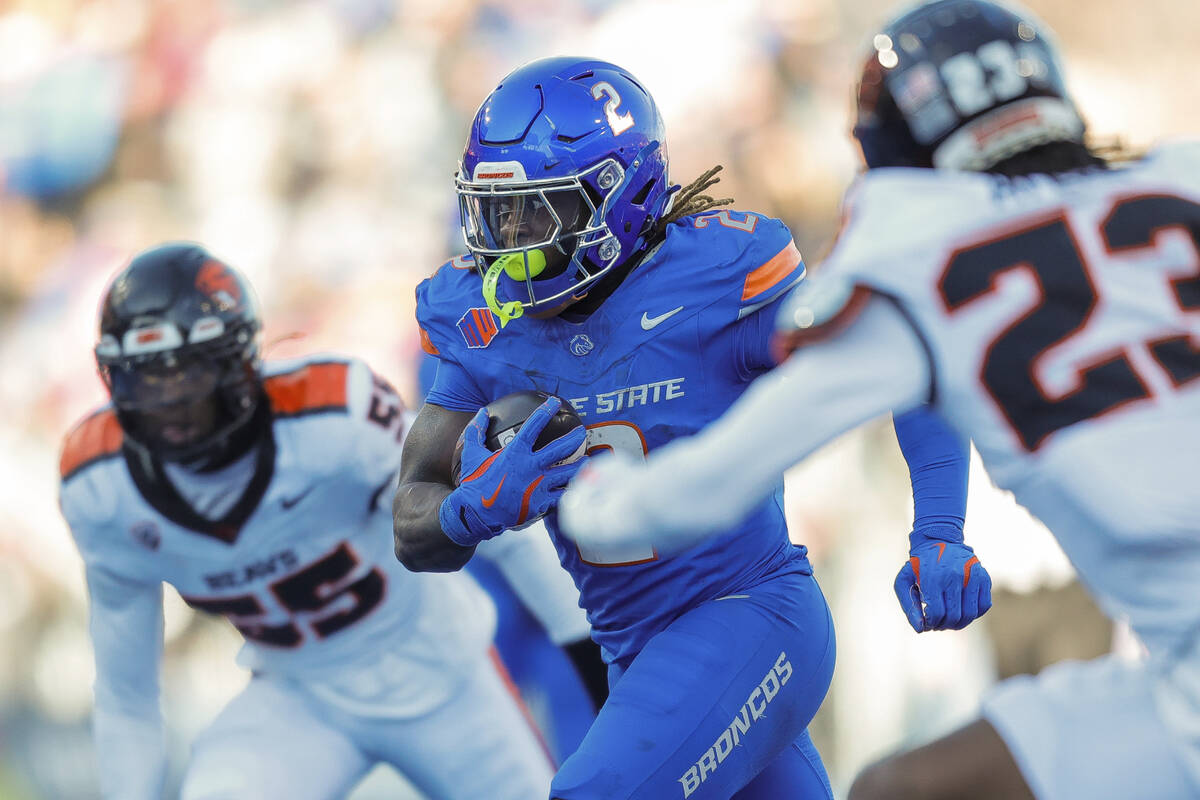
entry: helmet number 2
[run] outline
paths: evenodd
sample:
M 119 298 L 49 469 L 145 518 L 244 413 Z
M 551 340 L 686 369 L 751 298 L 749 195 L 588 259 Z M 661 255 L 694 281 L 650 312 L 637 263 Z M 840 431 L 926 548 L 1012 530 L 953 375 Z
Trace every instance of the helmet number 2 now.
M 618 115 L 617 110 L 621 103 L 621 98 L 616 88 L 606 81 L 602 81 L 592 85 L 591 92 L 593 98 L 598 100 L 604 97 L 608 98 L 604 106 L 604 111 L 607 122 L 612 131 L 613 135 L 618 135 L 627 130 L 634 125 L 634 120 L 630 111 Z

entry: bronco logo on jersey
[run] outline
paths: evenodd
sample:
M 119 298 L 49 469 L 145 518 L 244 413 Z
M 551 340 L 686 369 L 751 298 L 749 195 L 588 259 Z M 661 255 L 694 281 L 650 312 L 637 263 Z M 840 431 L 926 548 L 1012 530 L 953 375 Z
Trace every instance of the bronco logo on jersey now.
M 570 340 L 569 345 L 570 352 L 576 356 L 580 357 L 585 356 L 594 349 L 594 342 L 585 334 L 577 334 Z
M 204 292 L 219 304 L 222 310 L 229 310 L 237 307 L 241 300 L 241 290 L 236 276 L 221 262 L 214 260 L 210 260 L 204 263 L 196 275 L 195 282 L 195 287 Z
M 469 349 L 477 349 L 486 348 L 498 331 L 495 319 L 491 311 L 487 308 L 471 308 L 457 321 L 457 327 L 462 334 Z

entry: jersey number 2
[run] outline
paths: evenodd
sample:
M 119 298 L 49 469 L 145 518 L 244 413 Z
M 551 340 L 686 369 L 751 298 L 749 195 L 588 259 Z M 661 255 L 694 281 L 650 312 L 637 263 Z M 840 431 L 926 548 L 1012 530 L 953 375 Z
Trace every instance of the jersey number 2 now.
M 638 456 L 644 458 L 648 451 L 644 436 L 636 425 L 623 421 L 606 421 L 587 426 L 588 436 L 587 455 L 607 451 L 614 451 Z M 639 547 L 620 549 L 602 549 L 586 548 L 580 544 L 578 548 L 581 559 L 589 565 L 607 567 L 635 565 L 657 560 L 657 553 L 650 547 Z
M 1001 237 L 958 250 L 951 257 L 937 285 L 946 309 L 952 313 L 993 290 L 999 274 L 1021 266 L 1032 270 L 1040 291 L 1038 303 L 1005 329 L 990 344 L 984 356 L 980 379 L 1028 451 L 1036 451 L 1052 433 L 1074 424 L 1103 415 L 1127 403 L 1151 397 L 1151 391 L 1123 348 L 1105 353 L 1079 369 L 1076 389 L 1059 396 L 1050 395 L 1037 379 L 1038 360 L 1049 350 L 1083 331 L 1100 301 L 1088 267 L 1066 217 L 1060 214 Z M 1118 200 L 1102 222 L 1100 234 L 1109 255 L 1129 255 L 1154 246 L 1158 232 L 1178 227 L 1189 235 L 1197 253 L 1195 273 L 1169 281 L 1175 301 L 1183 312 L 1200 310 L 1200 204 L 1170 195 L 1141 195 Z M 1148 351 L 1177 388 L 1200 376 L 1200 349 L 1186 331 L 1173 331 L 1145 343 Z

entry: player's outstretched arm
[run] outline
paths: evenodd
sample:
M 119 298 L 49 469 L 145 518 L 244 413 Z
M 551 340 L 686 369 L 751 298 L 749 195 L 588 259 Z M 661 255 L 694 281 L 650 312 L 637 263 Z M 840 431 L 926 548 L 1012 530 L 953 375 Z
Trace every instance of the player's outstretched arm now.
M 439 518 L 439 508 L 454 489 L 451 483 L 451 458 L 458 437 L 473 415 L 468 412 L 453 411 L 427 402 L 421 409 L 413 423 L 404 445 L 397 487 L 392 504 L 394 544 L 396 557 L 410 570 L 442 572 L 459 570 L 471 557 L 476 547 L 457 544 L 444 533 Z
M 915 632 L 961 629 L 987 611 L 991 606 L 990 577 L 963 538 L 969 463 L 969 445 L 930 407 L 920 407 L 895 417 L 894 423 L 898 441 L 910 470 L 914 501 L 914 523 L 910 538 L 910 557 L 895 580 L 895 590 L 901 606 Z
M 904 410 L 920 405 L 928 394 L 930 372 L 923 346 L 906 319 L 888 300 L 872 295 L 852 324 L 802 348 L 778 368 L 757 380 L 726 414 L 696 436 L 678 440 L 654 452 L 644 465 L 615 455 L 600 457 L 582 471 L 558 506 L 564 531 L 581 543 L 596 546 L 612 544 L 649 545 L 663 552 L 681 549 L 735 524 L 779 484 L 783 471 L 838 434 L 893 409 Z

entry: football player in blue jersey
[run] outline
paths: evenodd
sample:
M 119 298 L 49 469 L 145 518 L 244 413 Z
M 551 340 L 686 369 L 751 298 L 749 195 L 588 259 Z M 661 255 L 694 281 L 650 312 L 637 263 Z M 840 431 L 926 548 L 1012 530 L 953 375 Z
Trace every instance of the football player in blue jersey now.
M 590 639 L 590 626 L 578 603 L 578 591 L 567 574 L 556 569 L 553 545 L 542 537 L 542 531 L 534 528 L 518 537 L 498 537 L 471 559 L 465 569 L 490 596 L 498 614 L 494 644 L 506 669 L 532 712 L 551 754 L 561 761 L 575 751 L 608 695 L 606 668 L 597 645 Z M 424 353 L 420 359 L 417 375 L 419 397 L 424 398 L 432 387 L 437 369 L 438 357 Z M 558 575 L 542 572 L 530 575 L 541 563 L 551 567 Z
M 832 620 L 803 548 L 789 542 L 782 506 L 782 475 L 770 496 L 722 535 L 676 554 L 638 548 L 580 549 L 559 533 L 554 506 L 582 462 L 559 463 L 580 448 L 644 454 L 713 420 L 773 363 L 768 350 L 778 303 L 804 276 L 804 265 L 785 225 L 764 215 L 720 208 L 731 201 L 708 197 L 717 167 L 682 190 L 669 182 L 663 122 L 650 94 L 628 71 L 603 61 L 556 57 L 535 61 L 508 75 L 484 102 L 472 125 L 456 182 L 469 255 L 453 259 L 416 289 L 423 347 L 440 359 L 435 382 L 407 440 L 393 511 L 396 555 L 412 570 L 457 570 L 470 559 L 478 543 L 544 516 L 564 566 L 574 578 L 609 667 L 610 697 L 578 750 L 563 764 L 552 785 L 551 798 L 830 798 L 829 780 L 805 729 L 826 693 L 835 661 Z M 917 412 L 897 426 L 913 475 L 917 514 L 912 567 L 897 582 L 914 628 L 958 628 L 987 608 L 974 602 L 986 573 L 977 568 L 968 590 L 963 567 L 974 558 L 961 539 L 967 462 L 962 442 L 932 415 Z M 568 400 L 586 424 L 535 450 L 533 444 L 560 404 L 553 397 L 535 411 L 511 441 L 495 454 L 485 446 L 486 403 L 518 390 L 540 390 Z M 461 483 L 451 481 L 451 451 L 462 434 Z

